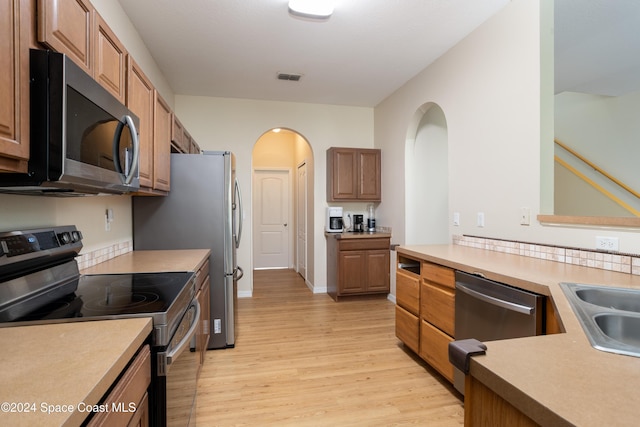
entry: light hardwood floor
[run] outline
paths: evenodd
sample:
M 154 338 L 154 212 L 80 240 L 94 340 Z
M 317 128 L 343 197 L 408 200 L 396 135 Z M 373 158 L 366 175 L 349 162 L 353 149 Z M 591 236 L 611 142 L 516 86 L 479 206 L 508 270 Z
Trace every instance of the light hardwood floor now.
M 200 379 L 197 400 L 197 426 L 457 426 L 463 425 L 463 405 L 456 391 L 433 370 L 403 346 L 394 335 L 394 304 L 383 298 L 349 300 L 336 303 L 326 294 L 312 294 L 301 278 L 291 270 L 255 271 L 253 298 L 241 298 L 238 302 L 238 326 L 236 348 L 208 351 Z

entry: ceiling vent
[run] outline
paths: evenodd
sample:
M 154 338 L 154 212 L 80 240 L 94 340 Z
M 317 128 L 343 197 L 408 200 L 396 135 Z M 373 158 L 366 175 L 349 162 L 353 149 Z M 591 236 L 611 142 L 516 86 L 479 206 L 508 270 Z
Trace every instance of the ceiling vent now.
M 295 81 L 299 81 L 302 76 L 301 74 L 291 73 L 280 73 L 280 71 L 277 75 L 278 80 Z

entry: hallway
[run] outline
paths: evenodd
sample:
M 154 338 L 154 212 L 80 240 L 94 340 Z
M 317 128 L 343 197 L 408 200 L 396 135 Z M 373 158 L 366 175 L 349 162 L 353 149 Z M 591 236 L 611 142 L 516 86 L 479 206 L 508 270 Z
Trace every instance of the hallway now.
M 326 294 L 314 295 L 293 270 L 263 270 L 254 272 L 254 298 L 241 298 L 238 302 L 238 334 L 235 349 L 208 351 L 199 382 L 197 422 L 199 426 L 386 426 L 394 425 L 459 426 L 463 424 L 463 406 L 453 388 L 410 351 L 405 351 L 394 332 L 394 304 L 383 298 L 349 300 L 336 303 Z

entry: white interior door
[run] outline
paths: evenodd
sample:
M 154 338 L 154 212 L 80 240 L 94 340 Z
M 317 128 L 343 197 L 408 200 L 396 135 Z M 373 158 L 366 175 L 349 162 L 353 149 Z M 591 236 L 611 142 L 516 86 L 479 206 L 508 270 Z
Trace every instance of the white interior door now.
M 281 268 L 290 268 L 289 205 L 290 194 L 289 177 L 289 170 L 254 170 L 253 200 L 254 214 L 254 268 L 258 269 Z
M 297 179 L 296 216 L 297 220 L 296 222 L 297 250 L 296 269 L 301 276 L 306 279 L 306 265 L 307 261 L 306 252 L 307 213 L 306 211 L 307 201 L 307 174 L 306 163 L 302 163 L 298 168 L 297 173 Z

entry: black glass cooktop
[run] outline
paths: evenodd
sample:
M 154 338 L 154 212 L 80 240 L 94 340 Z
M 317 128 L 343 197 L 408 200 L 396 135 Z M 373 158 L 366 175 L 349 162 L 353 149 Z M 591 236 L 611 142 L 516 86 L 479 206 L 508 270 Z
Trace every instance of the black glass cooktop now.
M 32 312 L 28 315 L 16 320 L 21 321 L 83 317 L 88 318 L 94 317 L 167 312 L 194 274 L 190 272 L 170 272 L 166 273 L 146 273 L 95 275 L 84 275 L 79 278 L 77 289 L 73 294 L 69 294 Z

